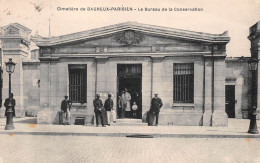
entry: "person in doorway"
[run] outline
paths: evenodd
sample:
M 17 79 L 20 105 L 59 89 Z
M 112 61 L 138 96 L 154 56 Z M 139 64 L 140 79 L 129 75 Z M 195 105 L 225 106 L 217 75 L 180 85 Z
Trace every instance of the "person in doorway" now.
M 155 93 L 154 96 L 156 97 L 152 98 L 150 111 L 148 112 L 155 114 L 156 118 L 156 124 L 154 125 L 158 126 L 158 122 L 160 109 L 163 105 L 162 100 L 158 97 L 158 93 Z
M 63 97 L 65 98 L 61 103 L 61 110 L 63 113 L 63 115 L 65 119 L 64 125 L 70 125 L 69 121 L 70 117 L 71 102 L 68 100 L 68 96 L 67 95 Z
M 11 93 L 10 96 L 10 101 L 9 98 L 5 99 L 4 105 L 6 108 L 5 112 L 5 116 L 7 116 L 7 112 L 9 103 L 11 101 L 12 106 L 13 116 L 17 115 L 15 113 L 15 108 L 16 102 L 14 98 L 13 97 L 13 93 Z
M 132 108 L 133 112 L 133 118 L 137 118 L 137 113 L 136 115 L 138 107 L 136 103 L 137 102 L 133 102 Z
M 108 126 L 110 126 L 111 117 L 112 115 L 113 123 L 117 122 L 116 121 L 114 108 L 113 110 L 113 100 L 111 99 L 112 95 L 113 94 L 108 94 L 108 99 L 105 100 L 104 108 L 105 108 L 107 115 Z
M 132 101 L 135 102 L 138 108 L 141 108 L 141 97 L 138 92 L 134 92 L 133 96 L 132 97 Z M 137 117 L 135 118 L 139 117 L 139 114 L 137 113 L 140 113 L 140 110 L 138 110 L 136 111 L 136 115 Z
M 100 99 L 100 94 L 96 94 L 96 97 L 93 101 L 94 110 L 96 119 L 96 127 L 100 126 L 99 125 L 98 118 L 99 116 L 101 120 L 102 127 L 106 127 L 104 124 L 102 111 L 103 107 L 103 104 L 101 100 Z
M 131 96 L 129 92 L 128 94 L 128 90 L 129 89 L 125 88 L 125 92 L 124 96 L 126 103 L 125 114 L 127 118 L 130 118 L 131 112 L 131 106 L 130 101 L 131 103 Z
M 119 117 L 123 119 L 125 118 L 125 111 L 126 103 L 124 93 L 126 92 L 122 91 L 121 94 L 118 99 L 118 103 L 119 113 Z

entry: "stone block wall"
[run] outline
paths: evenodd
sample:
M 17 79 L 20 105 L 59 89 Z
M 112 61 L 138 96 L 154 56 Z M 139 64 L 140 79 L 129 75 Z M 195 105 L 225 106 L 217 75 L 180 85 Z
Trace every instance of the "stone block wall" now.
M 40 108 L 40 88 L 41 84 L 40 79 L 40 63 L 38 62 L 23 62 L 23 81 L 24 85 L 23 89 L 24 96 L 23 94 L 24 104 L 25 115 L 28 116 L 36 116 Z
M 69 83 L 69 78 L 68 65 L 71 64 L 86 64 L 87 66 L 87 99 L 87 103 L 83 104 L 73 104 L 72 108 L 80 108 L 86 110 L 89 114 L 93 114 L 93 106 L 92 102 L 95 96 L 95 70 L 96 72 L 95 65 L 95 59 L 93 58 L 65 58 L 67 59 L 62 59 L 58 62 L 56 61 L 49 63 L 51 62 L 41 62 L 41 66 L 40 64 L 41 70 L 41 85 L 43 85 L 43 87 L 41 87 L 41 95 L 40 105 L 42 109 L 47 108 L 49 108 L 53 110 L 60 110 L 60 106 L 61 102 L 64 98 L 65 95 L 69 95 L 69 91 L 68 87 Z
M 239 60 L 239 58 L 227 58 L 225 62 L 225 85 L 234 85 L 235 87 L 235 101 L 236 99 L 235 108 L 235 117 L 238 118 L 248 118 L 248 110 L 250 106 L 251 100 L 251 84 L 252 76 L 249 70 L 248 69 L 248 65 L 247 61 Z

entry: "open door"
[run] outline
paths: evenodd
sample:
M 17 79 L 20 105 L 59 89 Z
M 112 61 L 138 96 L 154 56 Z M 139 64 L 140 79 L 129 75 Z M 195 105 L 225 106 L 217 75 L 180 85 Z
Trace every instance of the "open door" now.
M 226 85 L 225 88 L 225 110 L 228 116 L 228 118 L 235 118 L 235 102 L 236 104 L 235 97 L 235 85 Z
M 134 118 L 141 119 L 142 117 L 142 72 L 142 65 L 140 64 L 119 64 L 117 67 L 118 71 L 117 75 L 117 98 L 125 88 L 127 88 L 129 93 L 130 93 L 131 97 L 130 105 L 132 106 L 135 101 L 138 107 L 138 108 L 136 112 L 136 117 Z M 126 118 L 133 118 L 133 111 L 131 108 L 131 114 Z

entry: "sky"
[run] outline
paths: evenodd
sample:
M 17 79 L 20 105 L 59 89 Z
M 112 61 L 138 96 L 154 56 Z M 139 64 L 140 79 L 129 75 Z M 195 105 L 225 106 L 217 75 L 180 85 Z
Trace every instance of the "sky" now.
M 4 26 L 16 22 L 21 24 L 32 30 L 32 36 L 37 31 L 39 35 L 46 37 L 49 35 L 49 18 L 50 20 L 50 29 L 51 36 L 57 36 L 115 24 L 130 21 L 134 21 L 140 23 L 155 25 L 207 33 L 220 34 L 227 30 L 231 40 L 227 45 L 227 56 L 250 56 L 250 41 L 246 38 L 249 34 L 249 28 L 260 20 L 260 0 L 187 0 L 100 0 L 15 0 L 0 0 L 0 26 Z M 133 11 L 80 11 L 80 8 L 86 8 L 89 7 L 131 7 L 137 9 Z M 202 8 L 204 11 L 169 11 L 169 8 L 198 8 Z M 138 11 L 147 7 L 148 8 L 167 8 L 167 11 Z M 58 11 L 57 7 L 65 8 L 69 7 L 78 8 L 78 11 Z

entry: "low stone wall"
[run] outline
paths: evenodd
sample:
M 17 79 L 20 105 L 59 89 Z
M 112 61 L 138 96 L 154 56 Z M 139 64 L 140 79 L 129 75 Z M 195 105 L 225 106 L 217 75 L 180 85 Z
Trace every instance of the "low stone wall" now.
M 159 125 L 165 125 L 182 126 L 202 126 L 203 114 L 201 111 L 169 111 L 165 112 L 161 111 L 159 115 Z M 146 112 L 143 116 L 143 122 L 146 122 L 147 113 Z M 153 125 L 155 125 L 155 121 L 156 119 L 154 117 Z
M 57 110 L 46 109 L 42 109 L 44 110 L 39 111 L 37 115 L 37 124 L 58 124 L 59 122 L 59 114 Z
M 88 115 L 86 111 L 84 110 L 80 111 L 71 111 L 71 119 L 69 120 L 70 124 L 74 124 L 75 123 L 75 119 L 78 117 L 85 117 L 85 125 L 93 125 L 93 117 L 95 116 L 91 115 Z
M 25 108 L 25 116 L 30 117 L 37 117 L 39 110 L 40 112 L 40 107 L 38 106 L 29 106 Z
M 59 110 L 43 109 L 45 110 L 38 111 L 37 118 L 37 124 L 59 124 L 59 119 L 61 115 L 60 112 L 60 110 Z M 86 111 L 86 110 L 79 111 L 73 110 L 71 112 L 71 117 L 69 121 L 70 124 L 74 124 L 77 117 L 85 117 L 85 125 L 93 125 L 93 115 L 88 115 Z

